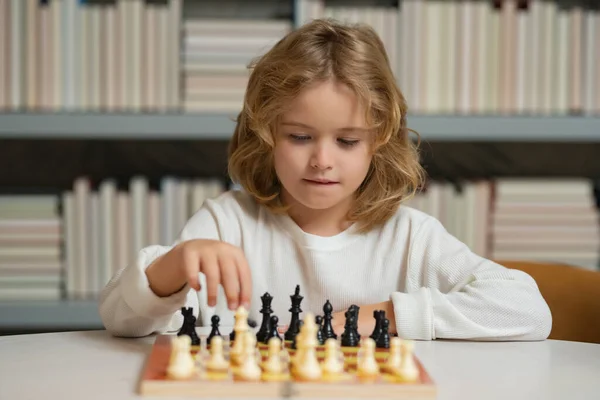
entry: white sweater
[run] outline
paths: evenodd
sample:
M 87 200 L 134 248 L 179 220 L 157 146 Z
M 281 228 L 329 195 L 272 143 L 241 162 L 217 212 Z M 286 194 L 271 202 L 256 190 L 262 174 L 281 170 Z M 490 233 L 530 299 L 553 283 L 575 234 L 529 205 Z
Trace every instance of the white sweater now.
M 335 312 L 347 309 L 351 304 L 364 305 L 392 300 L 398 334 L 404 338 L 428 340 L 442 338 L 484 340 L 541 340 L 547 338 L 551 329 L 551 313 L 534 280 L 524 272 L 508 269 L 475 254 L 465 245 L 447 232 L 438 220 L 412 208 L 401 206 L 395 215 L 384 225 L 366 234 L 358 234 L 351 228 L 332 237 L 322 237 L 305 233 L 287 216 L 277 216 L 257 204 L 243 191 L 230 191 L 213 200 L 209 200 L 186 224 L 177 242 L 198 238 L 217 239 L 242 247 L 252 272 L 253 293 L 249 316 L 260 323 L 261 296 L 267 291 L 273 296 L 272 307 L 282 325 L 290 322 L 290 297 L 298 284 L 303 298 L 301 309 L 319 315 L 326 300 L 330 300 Z M 153 245 L 141 250 L 135 262 L 119 271 L 106 286 L 100 297 L 99 311 L 106 329 L 115 335 L 136 337 L 158 332 L 176 332 L 182 325 L 181 306 L 192 307 L 200 325 L 209 326 L 213 313 L 220 315 L 222 325 L 233 326 L 233 312 L 228 309 L 223 290 L 219 287 L 217 307 L 208 307 L 205 290 L 196 292 L 188 287 L 170 297 L 160 298 L 151 291 L 144 270 L 154 259 L 170 250 L 172 246 Z M 200 280 L 204 288 L 204 276 L 200 273 Z

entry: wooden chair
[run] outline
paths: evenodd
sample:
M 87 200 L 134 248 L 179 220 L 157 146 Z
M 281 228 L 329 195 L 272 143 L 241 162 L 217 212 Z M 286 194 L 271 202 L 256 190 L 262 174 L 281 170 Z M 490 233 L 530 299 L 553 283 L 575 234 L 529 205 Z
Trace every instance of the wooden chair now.
M 532 276 L 536 281 L 542 295 L 548 304 L 553 316 L 553 324 L 549 338 L 561 340 L 600 343 L 600 272 L 588 270 L 567 265 L 544 263 L 509 261 L 496 261 L 508 268 L 521 270 Z

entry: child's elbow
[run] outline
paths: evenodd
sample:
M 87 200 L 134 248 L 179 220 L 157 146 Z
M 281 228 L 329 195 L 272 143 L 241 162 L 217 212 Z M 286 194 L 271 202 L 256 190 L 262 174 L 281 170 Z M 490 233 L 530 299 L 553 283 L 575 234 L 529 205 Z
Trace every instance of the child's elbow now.
M 540 293 L 538 292 L 534 294 L 534 295 L 525 315 L 527 321 L 525 332 L 525 340 L 544 340 L 549 337 L 552 329 L 552 324 L 553 320 L 551 311 L 547 303 Z

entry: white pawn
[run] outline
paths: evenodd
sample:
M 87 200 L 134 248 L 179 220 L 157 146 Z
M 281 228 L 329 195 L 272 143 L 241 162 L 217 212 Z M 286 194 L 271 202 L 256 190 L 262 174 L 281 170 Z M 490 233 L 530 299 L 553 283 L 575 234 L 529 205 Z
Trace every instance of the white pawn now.
M 370 380 L 379 377 L 380 369 L 375 357 L 375 351 L 376 345 L 375 341 L 371 338 L 364 338 L 361 342 L 357 364 L 357 376 L 362 379 L 366 379 Z
M 256 348 L 256 337 L 252 332 L 248 331 L 243 333 L 240 339 L 236 335 L 236 340 L 243 340 L 243 351 L 242 360 L 240 365 L 236 372 L 236 377 L 238 380 L 249 381 L 260 381 L 262 371 L 259 365 Z
M 273 336 L 268 342 L 268 353 L 267 360 L 263 364 L 263 371 L 273 374 L 279 374 L 285 371 L 284 365 L 282 361 L 281 346 L 281 340 Z
M 195 361 L 191 353 L 191 338 L 186 335 L 182 335 L 173 337 L 171 343 L 172 346 L 171 355 L 167 369 L 167 376 L 170 378 L 179 380 L 191 378 L 196 372 Z
M 316 348 L 318 344 L 316 333 L 318 328 L 315 322 L 313 313 L 307 313 L 299 334 L 296 339 L 296 344 L 298 349 L 298 353 L 294 359 L 293 372 L 295 378 L 301 381 L 314 381 L 319 380 L 322 376 L 321 368 L 317 357 Z
M 395 370 L 399 369 L 401 365 L 401 345 L 402 339 L 398 337 L 391 337 L 390 344 L 389 355 L 387 359 L 385 367 L 386 371 L 391 373 L 395 373 Z
M 321 363 L 321 367 L 324 379 L 329 380 L 334 380 L 343 378 L 345 376 L 343 355 L 339 348 L 339 343 L 334 338 L 330 338 L 325 341 L 325 354 L 323 362 Z
M 238 365 L 242 362 L 241 357 L 243 357 L 243 349 L 244 347 L 243 338 L 245 334 L 249 329 L 248 322 L 247 323 L 248 312 L 243 306 L 239 306 L 234 316 L 235 320 L 233 329 L 235 333 L 235 338 L 233 346 L 230 349 L 230 357 L 231 361 L 234 365 Z
M 209 359 L 205 362 L 205 367 L 207 371 L 216 372 L 226 372 L 229 368 L 229 362 L 225 359 L 224 355 L 223 344 L 223 338 L 220 336 L 215 336 L 211 339 L 210 348 L 210 355 Z
M 407 381 L 414 381 L 418 379 L 419 375 L 419 371 L 414 359 L 413 352 L 414 346 L 414 342 L 409 340 L 403 340 L 400 346 L 401 352 L 401 361 L 400 366 L 398 370 L 398 375 L 402 380 Z

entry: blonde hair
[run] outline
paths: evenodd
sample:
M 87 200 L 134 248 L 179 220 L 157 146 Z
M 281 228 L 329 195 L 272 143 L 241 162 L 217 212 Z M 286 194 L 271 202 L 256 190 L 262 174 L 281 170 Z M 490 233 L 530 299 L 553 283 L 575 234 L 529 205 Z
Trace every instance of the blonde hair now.
M 401 202 L 413 196 L 423 183 L 425 173 L 419 162 L 418 147 L 409 137 L 409 132 L 417 133 L 407 127 L 406 119 L 407 109 L 406 101 L 397 85 L 383 44 L 373 29 L 364 25 L 344 25 L 330 19 L 319 19 L 306 24 L 286 35 L 264 55 L 251 63 L 251 72 L 244 102 L 229 149 L 228 175 L 260 203 L 275 212 L 286 212 L 279 197 L 281 187 L 274 168 L 273 157 L 276 125 L 286 106 L 308 85 L 331 79 L 348 85 L 365 105 L 367 123 L 374 133 L 372 148 L 373 157 L 367 176 L 355 194 L 355 200 L 348 216 L 349 221 L 359 222 L 359 231 L 367 231 L 389 219 L 396 211 Z

